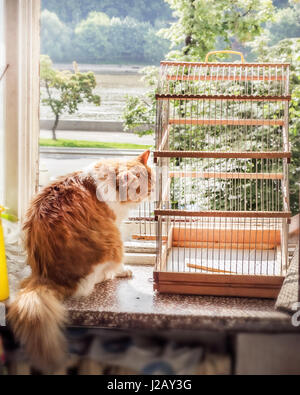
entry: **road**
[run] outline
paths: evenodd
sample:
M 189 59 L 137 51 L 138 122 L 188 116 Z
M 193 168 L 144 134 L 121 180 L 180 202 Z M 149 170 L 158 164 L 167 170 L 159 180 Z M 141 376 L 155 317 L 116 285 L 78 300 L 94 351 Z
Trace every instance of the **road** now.
M 96 161 L 99 157 L 83 154 L 79 155 L 65 154 L 67 153 L 59 154 L 41 153 L 40 158 L 40 184 L 45 185 L 50 181 L 61 175 L 64 175 L 71 172 L 83 169 L 91 163 Z M 58 131 L 56 136 L 59 138 L 67 139 L 108 142 L 112 142 L 129 143 L 150 145 L 154 144 L 154 136 L 144 136 L 140 138 L 136 135 L 131 133 L 97 132 Z M 44 138 L 51 138 L 51 131 L 46 130 L 42 130 L 40 135 Z M 127 155 L 121 153 L 122 157 Z M 111 155 L 112 158 L 117 156 L 115 155 Z M 105 155 L 107 159 L 110 155 Z
M 123 133 L 115 132 L 106 132 L 74 131 L 57 131 L 57 138 L 63 139 L 80 140 L 92 141 L 107 142 L 130 143 L 136 144 L 147 145 L 154 145 L 154 136 L 149 135 L 141 137 L 135 134 L 122 132 Z M 40 135 L 43 138 L 52 138 L 52 133 L 48 130 L 41 130 Z

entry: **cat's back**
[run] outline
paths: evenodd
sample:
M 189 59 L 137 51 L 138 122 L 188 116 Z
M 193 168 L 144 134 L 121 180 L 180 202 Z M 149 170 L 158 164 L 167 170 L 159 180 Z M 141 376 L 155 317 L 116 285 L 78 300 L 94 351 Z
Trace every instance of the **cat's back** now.
M 33 200 L 27 213 L 26 220 L 24 226 L 25 230 L 32 221 L 45 221 L 50 222 L 53 224 L 63 220 L 65 221 L 67 217 L 72 216 L 77 212 L 80 216 L 81 212 L 86 212 L 87 206 L 92 204 L 94 207 L 96 196 L 96 187 L 92 178 L 88 177 L 82 177 L 82 172 L 75 172 L 59 178 L 41 190 Z

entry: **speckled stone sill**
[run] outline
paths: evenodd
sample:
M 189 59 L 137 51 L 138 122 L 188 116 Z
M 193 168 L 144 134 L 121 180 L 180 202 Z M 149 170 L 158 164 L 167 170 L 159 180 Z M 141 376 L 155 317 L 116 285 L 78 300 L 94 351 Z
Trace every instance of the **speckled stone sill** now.
M 145 266 L 133 266 L 133 279 L 116 279 L 96 286 L 94 293 L 88 298 L 78 300 L 70 299 L 65 302 L 69 312 L 71 325 L 107 328 L 130 329 L 156 329 L 160 330 L 177 329 L 222 331 L 235 332 L 245 331 L 250 332 L 296 332 L 300 330 L 292 325 L 290 315 L 274 310 L 275 301 L 263 299 L 211 297 L 180 295 L 167 295 L 159 294 L 153 291 L 152 272 L 153 268 Z

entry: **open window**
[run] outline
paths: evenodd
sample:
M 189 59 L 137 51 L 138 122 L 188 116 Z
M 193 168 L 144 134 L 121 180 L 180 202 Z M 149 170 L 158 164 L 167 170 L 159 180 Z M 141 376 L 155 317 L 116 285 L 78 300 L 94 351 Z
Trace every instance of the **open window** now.
M 39 105 L 39 56 L 40 50 L 39 35 L 40 1 L 36 0 L 23 1 L 19 0 L 0 0 L 1 33 L 1 62 L 0 71 L 4 72 L 0 87 L 0 108 L 1 167 L 0 177 L 1 182 L 0 197 L 2 204 L 10 209 L 12 213 L 22 219 L 30 200 L 37 188 L 38 168 Z
M 5 160 L 4 153 L 5 155 L 4 144 L 4 129 L 5 125 L 4 120 L 4 103 L 5 105 L 4 96 L 4 85 L 5 77 L 8 67 L 6 63 L 5 50 L 5 38 L 4 34 L 5 30 L 4 19 L 5 21 L 4 8 L 4 0 L 0 0 L 0 202 L 4 202 L 4 170 Z

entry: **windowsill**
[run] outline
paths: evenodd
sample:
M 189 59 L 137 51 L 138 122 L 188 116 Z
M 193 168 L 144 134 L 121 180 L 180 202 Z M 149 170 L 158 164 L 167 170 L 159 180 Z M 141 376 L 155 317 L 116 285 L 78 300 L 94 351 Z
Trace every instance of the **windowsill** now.
M 209 297 L 178 295 L 168 295 L 158 294 L 153 291 L 152 274 L 153 268 L 145 266 L 135 266 L 132 268 L 134 276 L 131 280 L 119 279 L 97 285 L 95 292 L 90 297 L 79 300 L 69 299 L 66 303 L 69 310 L 71 325 L 107 328 L 126 329 L 156 329 L 163 330 L 176 329 L 235 332 L 292 332 L 299 331 L 299 328 L 293 327 L 291 323 L 291 316 L 274 310 L 275 300 L 220 297 Z

